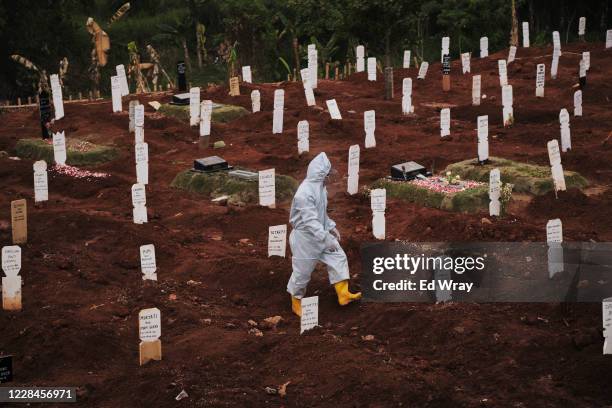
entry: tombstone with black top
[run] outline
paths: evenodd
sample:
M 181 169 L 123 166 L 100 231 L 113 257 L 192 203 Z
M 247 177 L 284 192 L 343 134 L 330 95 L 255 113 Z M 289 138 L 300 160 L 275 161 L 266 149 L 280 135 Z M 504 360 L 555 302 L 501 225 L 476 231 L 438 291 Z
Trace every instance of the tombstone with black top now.
M 6 355 L 4 356 L 0 356 L 0 384 L 9 382 L 13 381 L 13 355 Z
M 52 110 L 51 106 L 49 93 L 43 89 L 39 95 L 39 106 L 41 127 L 42 139 L 44 140 L 52 138 L 49 132 L 49 126 L 52 120 Z
M 451 64 L 450 55 L 446 53 L 443 57 L 442 66 L 442 77 L 443 91 L 446 92 L 450 91 L 451 86 L 450 83 L 450 74 Z
M 178 87 L 178 92 L 185 92 L 187 91 L 186 70 L 186 65 L 184 61 L 179 61 L 177 64 L 177 69 L 178 81 L 177 79 Z

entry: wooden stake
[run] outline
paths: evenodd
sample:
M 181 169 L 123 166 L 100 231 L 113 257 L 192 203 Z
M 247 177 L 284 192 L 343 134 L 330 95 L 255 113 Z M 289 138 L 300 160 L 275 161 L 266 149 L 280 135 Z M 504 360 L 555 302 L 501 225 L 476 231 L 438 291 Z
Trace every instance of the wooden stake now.
M 391 67 L 387 67 L 384 69 L 385 89 L 385 99 L 388 100 L 392 100 L 394 95 L 393 90 L 393 68 Z
M 328 80 L 329 80 L 329 71 L 330 67 L 329 63 L 326 63 L 325 66 L 325 79 Z
M 443 91 L 446 92 L 450 91 L 451 87 L 450 75 L 442 75 L 442 79 Z
M 25 199 L 19 199 L 11 202 L 11 210 L 12 232 L 12 236 L 13 244 L 20 244 L 27 243 L 27 203 Z

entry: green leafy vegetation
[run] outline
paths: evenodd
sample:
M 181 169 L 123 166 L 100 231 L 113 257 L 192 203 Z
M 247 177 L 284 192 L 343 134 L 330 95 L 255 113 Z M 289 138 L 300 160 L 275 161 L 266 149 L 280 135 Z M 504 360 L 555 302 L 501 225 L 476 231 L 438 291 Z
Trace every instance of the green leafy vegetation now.
M 67 139 L 67 158 L 66 163 L 72 165 L 93 165 L 113 160 L 117 157 L 118 153 L 114 147 L 98 145 L 85 141 L 72 138 Z M 22 139 L 17 142 L 15 149 L 17 156 L 37 160 L 44 160 L 49 164 L 54 163 L 54 157 L 53 146 L 45 141 L 40 139 Z

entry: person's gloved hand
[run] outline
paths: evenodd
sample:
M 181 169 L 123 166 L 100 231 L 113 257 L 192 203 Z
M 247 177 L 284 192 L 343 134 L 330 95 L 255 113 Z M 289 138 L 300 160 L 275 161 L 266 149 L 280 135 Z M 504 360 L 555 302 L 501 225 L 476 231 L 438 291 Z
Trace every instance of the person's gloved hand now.
M 336 238 L 331 234 L 328 234 L 325 240 L 325 248 L 327 251 L 334 252 L 338 249 L 338 242 Z
M 337 228 L 333 228 L 330 232 L 335 236 L 338 242 L 342 241 L 341 240 L 341 236 L 339 230 Z

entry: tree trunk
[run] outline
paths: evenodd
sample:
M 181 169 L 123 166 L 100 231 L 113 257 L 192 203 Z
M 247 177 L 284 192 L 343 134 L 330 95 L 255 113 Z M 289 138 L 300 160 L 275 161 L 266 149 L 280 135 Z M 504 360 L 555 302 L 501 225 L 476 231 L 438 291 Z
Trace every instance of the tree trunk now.
M 300 72 L 301 68 L 299 54 L 299 41 L 297 37 L 293 37 L 293 50 L 295 63 L 296 73 L 294 76 L 295 80 L 299 80 L 300 76 Z
M 511 5 L 512 22 L 512 26 L 510 36 L 510 46 L 513 46 L 518 47 L 518 21 L 516 13 L 516 4 L 515 0 L 512 0 Z
M 391 67 L 390 45 L 390 41 L 391 29 L 387 29 L 385 33 L 385 63 L 384 67 Z
M 201 49 L 202 45 L 200 43 L 200 38 L 197 27 L 197 23 L 196 26 L 196 46 L 197 56 L 198 68 L 201 69 L 202 67 L 202 58 Z
M 184 54 L 184 58 L 187 66 L 190 71 L 191 71 L 191 63 L 189 55 L 189 52 L 187 44 L 186 38 L 182 38 L 182 43 Z

